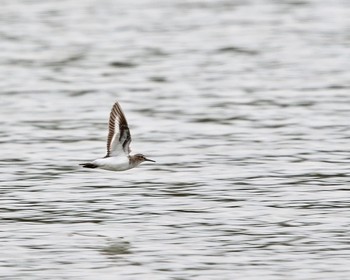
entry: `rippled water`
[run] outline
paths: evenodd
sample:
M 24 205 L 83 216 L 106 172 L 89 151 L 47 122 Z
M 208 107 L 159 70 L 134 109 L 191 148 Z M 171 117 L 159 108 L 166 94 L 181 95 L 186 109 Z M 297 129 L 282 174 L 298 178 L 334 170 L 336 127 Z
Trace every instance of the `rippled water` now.
M 1 213 L 0 234 L 1 238 L 0 279 L 315 279 L 350 279 L 349 200 L 350 78 L 349 71 L 350 1 L 252 1 L 194 1 L 160 1 L 154 0 L 114 1 L 110 0 L 74 1 L 3 0 L 0 12 L 0 88 L 1 152 L 0 173 Z M 119 100 L 128 118 L 133 138 L 132 149 L 156 160 L 157 164 L 143 164 L 140 168 L 119 173 L 81 169 L 77 164 L 105 155 L 105 141 L 109 111 L 115 100 Z

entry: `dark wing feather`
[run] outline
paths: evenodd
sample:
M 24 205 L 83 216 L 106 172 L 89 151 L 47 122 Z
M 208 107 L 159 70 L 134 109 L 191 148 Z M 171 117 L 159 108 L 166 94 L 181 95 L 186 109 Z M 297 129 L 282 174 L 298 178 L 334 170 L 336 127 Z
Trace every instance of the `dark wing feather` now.
M 106 157 L 120 155 L 123 151 L 127 156 L 130 152 L 131 137 L 129 128 L 124 114 L 118 102 L 113 105 L 110 115 L 109 124 L 109 131 L 107 139 L 107 153 Z

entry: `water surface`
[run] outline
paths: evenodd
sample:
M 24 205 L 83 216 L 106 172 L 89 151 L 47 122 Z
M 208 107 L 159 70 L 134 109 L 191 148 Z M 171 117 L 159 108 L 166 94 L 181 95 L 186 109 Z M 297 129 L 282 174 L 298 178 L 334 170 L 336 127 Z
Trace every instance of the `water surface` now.
M 164 1 L 148 0 L 126 1 L 44 1 L 3 0 L 0 15 L 1 156 L 0 169 L 1 218 L 0 229 L 1 242 L 0 279 L 211 279 L 338 279 L 349 279 L 349 229 L 350 103 L 349 48 L 350 4 L 346 1 L 193 1 Z M 157 161 L 123 173 L 80 169 L 78 163 L 104 156 L 109 110 L 116 99 L 120 102 L 127 116 L 133 137 L 131 149 Z

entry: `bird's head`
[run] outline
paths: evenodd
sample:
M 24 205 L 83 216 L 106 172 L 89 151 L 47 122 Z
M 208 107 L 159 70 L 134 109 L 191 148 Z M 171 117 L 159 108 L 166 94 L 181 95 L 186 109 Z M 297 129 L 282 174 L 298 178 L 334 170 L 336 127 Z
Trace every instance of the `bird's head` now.
M 135 154 L 132 158 L 136 165 L 138 165 L 145 161 L 155 162 L 156 161 L 147 158 L 142 154 Z

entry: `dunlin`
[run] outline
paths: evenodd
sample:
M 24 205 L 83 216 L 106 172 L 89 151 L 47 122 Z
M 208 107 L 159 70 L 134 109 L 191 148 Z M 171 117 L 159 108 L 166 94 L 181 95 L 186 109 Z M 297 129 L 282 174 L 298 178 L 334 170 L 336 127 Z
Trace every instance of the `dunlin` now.
M 103 158 L 97 159 L 91 162 L 79 164 L 85 168 L 97 168 L 114 171 L 122 171 L 130 169 L 136 167 L 145 161 L 155 162 L 155 161 L 148 159 L 142 154 L 129 155 L 131 151 L 130 149 L 131 137 L 129 128 L 124 114 L 118 102 L 113 105 L 110 115 L 109 122 L 109 130 L 107 140 L 107 155 Z

